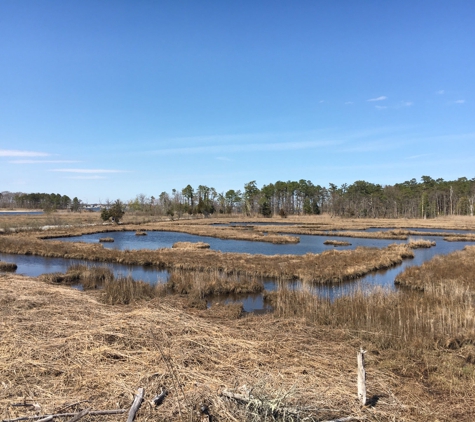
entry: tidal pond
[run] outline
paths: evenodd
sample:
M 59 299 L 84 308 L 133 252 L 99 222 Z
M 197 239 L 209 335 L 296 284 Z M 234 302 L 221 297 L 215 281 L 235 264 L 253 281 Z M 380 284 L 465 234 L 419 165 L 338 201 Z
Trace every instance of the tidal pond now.
M 275 255 L 283 254 L 302 255 L 309 253 L 320 253 L 331 248 L 342 249 L 354 249 L 359 246 L 374 247 L 382 248 L 394 243 L 406 242 L 399 240 L 354 238 L 346 237 L 334 237 L 338 240 L 350 242 L 351 246 L 341 246 L 337 247 L 324 245 L 324 241 L 332 237 L 325 236 L 299 235 L 300 242 L 296 244 L 275 244 L 264 242 L 224 239 L 167 231 L 147 231 L 147 236 L 136 236 L 134 231 L 120 232 L 99 233 L 73 237 L 56 238 L 51 240 L 58 240 L 68 242 L 98 243 L 100 238 L 106 236 L 112 238 L 115 242 L 103 243 L 105 248 L 126 250 L 171 248 L 175 242 L 204 242 L 210 244 L 210 249 L 223 252 Z
M 146 236 L 135 236 L 135 232 L 117 232 L 107 233 L 108 237 L 114 238 L 115 242 L 103 246 L 121 249 L 153 249 L 169 247 L 178 241 L 189 241 L 193 242 L 202 241 L 210 244 L 212 249 L 227 252 L 239 252 L 270 255 L 275 254 L 293 254 L 318 253 L 335 247 L 322 244 L 332 236 L 322 236 L 300 235 L 300 244 L 284 245 L 275 245 L 262 242 L 256 242 L 232 240 L 225 240 L 174 232 L 154 232 L 149 231 Z M 343 295 L 351 294 L 355 289 L 370 290 L 378 286 L 395 291 L 394 278 L 408 266 L 419 265 L 437 255 L 445 254 L 462 249 L 467 245 L 473 245 L 473 242 L 447 242 L 437 236 L 410 236 L 413 240 L 424 239 L 436 241 L 436 246 L 428 249 L 418 249 L 414 251 L 415 255 L 414 259 L 404 260 L 402 264 L 389 269 L 371 273 L 357 280 L 333 285 L 304 285 L 298 281 L 284 283 L 288 289 L 308 289 L 313 293 L 331 300 Z M 0 254 L 0 261 L 15 262 L 18 266 L 17 273 L 32 276 L 37 276 L 44 273 L 59 272 L 65 272 L 71 264 L 85 262 L 79 260 L 18 255 Z M 167 281 L 169 272 L 151 267 L 128 266 L 117 264 L 88 263 L 91 265 L 105 265 L 112 269 L 115 275 L 131 275 L 134 279 L 154 283 Z M 236 302 L 242 302 L 246 312 L 261 312 L 269 310 L 269 305 L 264 302 L 262 293 L 236 296 L 216 297 L 209 300 L 209 305 L 217 301 L 229 303 Z M 338 240 L 346 240 L 353 245 L 346 247 L 336 247 L 336 249 L 353 249 L 359 246 L 365 246 L 382 248 L 392 243 L 405 243 L 405 241 L 400 241 L 391 240 L 337 237 Z M 77 237 L 60 239 L 66 241 L 98 242 L 103 233 Z M 270 291 L 278 289 L 278 284 L 276 280 L 264 279 L 265 290 Z

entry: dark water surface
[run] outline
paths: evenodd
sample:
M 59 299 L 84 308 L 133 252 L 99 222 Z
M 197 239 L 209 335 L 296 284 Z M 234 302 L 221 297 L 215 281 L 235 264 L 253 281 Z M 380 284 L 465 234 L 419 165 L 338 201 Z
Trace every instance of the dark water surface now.
M 276 245 L 260 242 L 225 240 L 174 232 L 148 232 L 148 236 L 135 236 L 135 232 L 112 232 L 114 233 L 88 235 L 75 238 L 65 238 L 60 240 L 69 241 L 81 241 L 93 243 L 98 242 L 100 237 L 113 237 L 115 242 L 103 246 L 121 249 L 154 249 L 168 247 L 178 241 L 203 241 L 209 243 L 212 249 L 221 251 L 271 255 L 272 254 L 293 254 L 318 253 L 335 247 L 322 244 L 326 239 L 346 240 L 353 245 L 346 247 L 339 247 L 335 249 L 353 249 L 358 246 L 376 247 L 381 248 L 393 243 L 405 243 L 405 241 L 304 235 L 299 236 L 301 240 L 300 244 L 286 245 Z M 399 273 L 409 266 L 421 264 L 437 255 L 444 254 L 463 249 L 465 245 L 474 245 L 475 242 L 447 242 L 437 236 L 411 236 L 413 240 L 422 239 L 432 240 L 436 242 L 436 246 L 431 248 L 414 250 L 415 258 L 404 260 L 402 264 L 386 270 L 374 272 L 357 280 L 334 285 L 303 285 L 298 281 L 285 283 L 288 288 L 297 289 L 308 289 L 315 294 L 331 299 L 351 293 L 356 289 L 370 290 L 376 287 L 382 287 L 389 290 L 395 290 L 394 280 Z M 59 272 L 65 272 L 72 263 L 85 263 L 80 260 L 19 255 L 0 254 L 0 261 L 15 262 L 18 266 L 17 273 L 32 276 L 37 276 L 44 273 Z M 154 283 L 166 282 L 169 272 L 148 267 L 113 264 L 94 263 L 88 262 L 89 265 L 106 265 L 117 275 L 131 275 L 134 279 Z M 270 309 L 268 304 L 264 303 L 262 294 L 252 294 L 237 296 L 215 297 L 208 303 L 223 302 L 227 303 L 242 302 L 246 312 L 262 312 Z M 265 289 L 269 291 L 275 290 L 279 287 L 277 281 L 267 278 L 264 282 Z

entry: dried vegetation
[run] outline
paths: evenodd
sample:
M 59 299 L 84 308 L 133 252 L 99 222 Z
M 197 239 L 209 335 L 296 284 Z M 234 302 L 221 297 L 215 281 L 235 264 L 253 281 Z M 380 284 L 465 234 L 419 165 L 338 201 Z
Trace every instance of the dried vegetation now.
M 82 292 L 9 274 L 0 278 L 2 337 L 0 345 L 0 376 L 3 382 L 0 391 L 1 418 L 5 419 L 35 413 L 27 407 L 13 407 L 15 403 L 38 403 L 41 414 L 54 413 L 66 407 L 72 412 L 88 407 L 95 410 L 125 408 L 130 405 L 137 387 L 145 387 L 145 401 L 137 415 L 137 422 L 154 420 L 203 421 L 200 410 L 204 405 L 214 421 L 331 420 L 346 417 L 370 421 L 400 421 L 471 420 L 474 402 L 469 386 L 473 379 L 473 369 L 465 369 L 456 353 L 449 350 L 443 366 L 435 367 L 433 356 L 416 354 L 412 356 L 379 347 L 370 340 L 363 343 L 367 349 L 368 394 L 375 406 L 361 408 L 356 398 L 356 351 L 362 343 L 357 330 L 307 323 L 299 317 L 253 316 L 235 319 L 235 310 L 227 314 L 218 308 L 219 319 L 213 317 L 213 310 L 183 310 L 176 297 L 155 299 L 135 305 L 110 306 L 96 301 L 97 292 Z M 255 401 L 250 405 L 223 397 L 224 390 L 239 392 L 243 386 L 251 390 Z M 439 378 L 447 373 L 446 363 L 454 362 L 463 374 L 444 383 Z M 153 406 L 148 403 L 164 387 L 169 393 L 160 406 Z M 102 416 L 101 420 L 122 420 L 126 417 Z M 85 421 L 98 420 L 85 417 Z

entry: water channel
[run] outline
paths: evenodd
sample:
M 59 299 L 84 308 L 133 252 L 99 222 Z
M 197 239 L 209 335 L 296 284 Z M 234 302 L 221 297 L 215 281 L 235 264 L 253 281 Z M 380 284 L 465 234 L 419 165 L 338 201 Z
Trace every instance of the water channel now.
M 319 253 L 331 249 L 352 249 L 361 246 L 382 248 L 392 243 L 403 243 L 407 241 L 394 240 L 323 236 L 300 235 L 300 244 L 277 245 L 261 242 L 226 240 L 175 232 L 159 232 L 149 231 L 146 236 L 136 236 L 134 232 L 120 232 L 102 233 L 66 238 L 55 239 L 64 241 L 97 243 L 101 237 L 112 237 L 115 243 L 103 243 L 104 247 L 115 248 L 121 250 L 170 248 L 175 242 L 182 241 L 196 242 L 201 241 L 210 244 L 211 249 L 219 251 L 270 255 L 279 254 L 292 254 Z M 394 281 L 395 277 L 408 266 L 419 265 L 437 255 L 444 254 L 463 249 L 465 245 L 474 245 L 474 242 L 447 242 L 440 236 L 409 236 L 415 240 L 422 238 L 436 242 L 436 246 L 429 249 L 418 249 L 414 251 L 416 257 L 404 261 L 401 265 L 385 270 L 369 274 L 355 281 L 333 285 L 316 285 L 309 288 L 315 294 L 332 299 L 342 295 L 349 294 L 356 289 L 370 290 L 378 286 L 391 290 L 395 290 Z M 72 263 L 85 263 L 79 260 L 58 258 L 47 258 L 27 255 L 0 254 L 0 261 L 15 262 L 18 266 L 17 273 L 35 277 L 44 273 L 65 272 Z M 106 265 L 117 275 L 130 275 L 137 280 L 142 280 L 153 284 L 167 282 L 169 272 L 146 266 L 129 266 L 118 264 L 102 264 L 91 265 Z M 261 312 L 269 309 L 268 305 L 264 303 L 262 293 L 253 295 L 220 297 L 214 298 L 209 302 L 231 302 L 238 301 L 243 303 L 246 312 Z M 352 245 L 345 247 L 335 247 L 322 244 L 327 239 L 332 239 L 348 241 Z M 265 289 L 269 291 L 277 289 L 277 281 L 270 279 L 263 280 Z M 302 289 L 302 284 L 298 282 L 287 283 L 289 288 Z M 427 230 L 433 232 L 437 230 Z

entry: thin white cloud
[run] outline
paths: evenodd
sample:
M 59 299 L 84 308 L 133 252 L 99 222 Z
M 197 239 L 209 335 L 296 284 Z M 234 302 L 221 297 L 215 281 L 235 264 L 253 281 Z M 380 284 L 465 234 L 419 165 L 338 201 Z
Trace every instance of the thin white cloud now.
M 348 101 L 343 104 L 348 105 L 354 104 L 352 101 Z
M 57 163 L 55 164 L 64 163 L 77 163 L 81 161 L 73 160 L 12 160 L 8 162 L 14 164 L 46 164 Z
M 444 95 L 445 93 L 445 91 L 444 90 L 440 90 L 435 93 L 439 95 Z
M 92 174 L 113 173 L 123 173 L 128 172 L 123 170 L 102 169 L 53 169 L 49 171 L 58 172 L 75 173 Z
M 426 154 L 422 154 L 410 156 L 406 157 L 407 160 L 413 160 L 421 158 L 429 157 L 435 155 L 432 153 L 428 153 Z
M 67 177 L 67 179 L 82 180 L 100 180 L 107 179 L 107 177 L 103 176 L 95 175 L 91 175 L 93 176 L 75 176 Z
M 369 102 L 380 101 L 386 100 L 388 98 L 385 96 L 381 96 L 379 97 L 366 100 Z
M 51 154 L 43 152 L 33 151 L 11 150 L 0 150 L 0 157 L 43 157 L 50 156 Z
M 387 106 L 382 106 L 376 105 L 375 108 L 379 110 L 387 109 Z
M 274 151 L 288 151 L 310 149 L 320 148 L 322 147 L 338 145 L 342 143 L 342 141 L 333 141 L 311 141 L 268 143 L 245 144 L 241 145 L 237 144 L 229 145 L 216 145 L 192 147 L 168 148 L 153 151 L 149 152 L 159 155 L 182 154 L 205 153 L 218 153 L 220 152 L 231 153 L 265 151 L 269 152 Z
M 465 102 L 465 100 L 461 99 L 462 100 L 457 100 L 453 102 L 456 104 L 464 104 Z
M 320 100 L 319 103 L 324 103 L 325 101 L 324 100 Z

